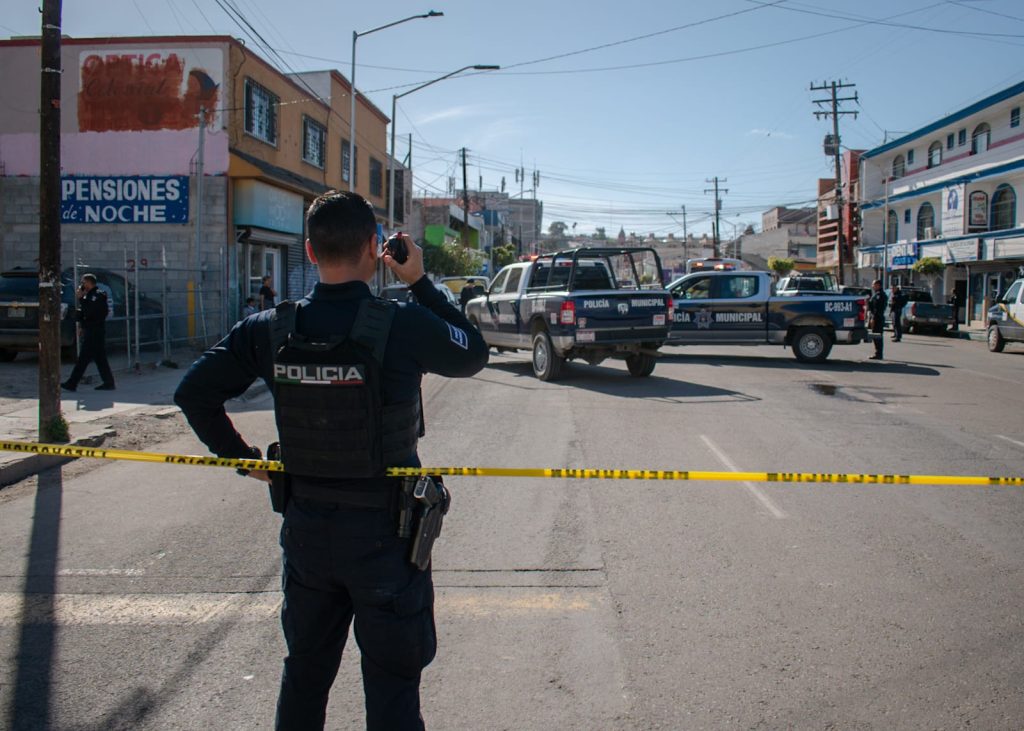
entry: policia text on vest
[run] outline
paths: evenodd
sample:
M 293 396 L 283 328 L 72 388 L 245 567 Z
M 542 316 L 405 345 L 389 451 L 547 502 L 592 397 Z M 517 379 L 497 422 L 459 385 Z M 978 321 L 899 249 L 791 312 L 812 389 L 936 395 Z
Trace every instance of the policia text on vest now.
M 402 265 L 384 255 L 384 262 L 413 292 L 419 305 L 389 305 L 373 298 L 366 283 L 374 276 L 379 255 L 374 213 L 365 200 L 352 193 L 328 193 L 314 201 L 307 214 L 307 255 L 319 269 L 320 281 L 305 299 L 247 317 L 190 368 L 175 397 L 200 439 L 219 457 L 248 457 L 256 453 L 236 431 L 222 405 L 260 377 L 273 392 L 280 450 L 289 496 L 277 504 L 283 511 L 281 542 L 284 558 L 282 625 L 288 647 L 278 701 L 277 728 L 323 728 L 328 696 L 352 622 L 357 626 L 366 699 L 366 726 L 370 729 L 423 729 L 419 697 L 420 672 L 433 659 L 436 647 L 429 543 L 438 530 L 448 502 L 438 482 L 388 476 L 387 467 L 421 468 L 417 444 L 424 427 L 420 396 L 421 374 L 428 372 L 450 377 L 471 377 L 487 364 L 487 346 L 465 318 L 424 276 L 421 250 L 406 238 L 409 257 Z M 327 723 L 333 727 L 355 725 L 348 719 Z M 253 477 L 269 479 L 267 472 L 252 472 Z

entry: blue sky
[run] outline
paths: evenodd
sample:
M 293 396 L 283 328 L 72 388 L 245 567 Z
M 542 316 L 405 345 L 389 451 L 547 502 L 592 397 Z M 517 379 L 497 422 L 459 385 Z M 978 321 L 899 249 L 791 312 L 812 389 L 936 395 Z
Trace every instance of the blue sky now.
M 723 177 L 723 236 L 736 224 L 760 223 L 760 212 L 774 205 L 807 202 L 815 196 L 817 178 L 832 176 L 832 162 L 822 154 L 821 142 L 831 123 L 814 119 L 810 83 L 835 79 L 855 83 L 860 103 L 844 107 L 861 115 L 842 119 L 843 145 L 865 149 L 924 124 L 1024 78 L 1024 5 L 1018 0 L 733 0 L 541 1 L 433 0 L 380 3 L 220 0 L 237 8 L 295 71 L 335 67 L 349 75 L 352 34 L 432 9 L 444 12 L 444 17 L 413 21 L 359 39 L 357 86 L 388 114 L 392 95 L 469 64 L 501 64 L 502 70 L 446 80 L 400 100 L 396 131 L 401 140 L 412 134 L 417 194 L 444 195 L 450 175 L 462 186 L 457 149 L 468 147 L 470 188 L 498 189 L 504 176 L 509 191 L 519 193 L 513 170 L 522 162 L 529 182 L 535 169 L 541 174 L 538 195 L 545 203 L 545 225 L 559 219 L 588 234 L 597 226 L 641 234 L 681 233 L 681 217 L 665 215 L 686 205 L 690 232 L 708 232 L 713 196 L 703 193 L 711 176 Z M 76 37 L 116 35 L 245 34 L 215 0 L 106 0 L 64 3 L 63 33 Z M 40 19 L 36 2 L 4 0 L 0 34 L 38 35 Z

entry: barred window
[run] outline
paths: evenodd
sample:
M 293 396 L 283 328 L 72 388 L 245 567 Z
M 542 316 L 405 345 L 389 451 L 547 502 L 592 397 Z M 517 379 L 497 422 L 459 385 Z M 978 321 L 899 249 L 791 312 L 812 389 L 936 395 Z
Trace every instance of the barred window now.
M 277 143 L 277 108 L 279 104 L 279 98 L 264 87 L 249 79 L 245 79 L 245 85 L 244 120 L 246 132 L 263 141 L 273 145 Z
M 383 164 L 372 156 L 370 159 L 369 185 L 370 195 L 380 198 L 383 194 Z
M 323 169 L 325 162 L 325 153 L 326 131 L 323 125 L 308 117 L 303 117 L 303 160 Z
M 352 155 L 353 150 L 349 140 L 343 138 L 341 147 L 342 151 L 342 158 L 341 162 L 342 168 L 342 181 L 348 183 L 350 178 L 350 163 L 351 169 L 352 186 L 355 187 L 358 179 L 358 147 L 355 148 L 355 156 Z

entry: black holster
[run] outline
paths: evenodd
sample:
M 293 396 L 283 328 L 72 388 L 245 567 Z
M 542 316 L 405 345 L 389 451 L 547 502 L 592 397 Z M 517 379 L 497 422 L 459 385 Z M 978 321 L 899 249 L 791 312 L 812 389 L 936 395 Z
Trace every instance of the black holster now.
M 448 512 L 451 500 L 450 495 L 439 478 L 423 476 L 404 479 L 400 498 L 398 537 L 412 539 L 409 558 L 410 562 L 422 571 L 430 565 L 433 544 L 441 532 L 444 515 Z
M 270 478 L 269 493 L 272 509 L 276 512 L 283 515 L 291 495 L 291 477 L 285 472 L 272 471 L 268 473 Z M 274 442 L 267 448 L 267 459 L 273 461 L 279 461 L 281 457 L 281 449 L 280 442 Z

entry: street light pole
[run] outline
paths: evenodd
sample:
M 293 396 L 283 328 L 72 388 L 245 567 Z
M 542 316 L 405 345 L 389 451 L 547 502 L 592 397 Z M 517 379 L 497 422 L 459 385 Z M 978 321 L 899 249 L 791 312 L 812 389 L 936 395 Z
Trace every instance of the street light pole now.
M 390 154 L 389 169 L 388 220 L 389 234 L 393 233 L 394 229 L 395 181 L 395 149 L 397 100 L 401 98 L 470 69 L 484 71 L 501 69 L 499 65 L 482 65 L 478 64 L 466 66 L 432 80 L 400 94 L 393 95 L 391 115 Z M 468 223 L 468 210 L 464 214 Z
M 350 130 L 348 175 L 349 191 L 354 191 L 355 185 L 354 179 L 356 144 L 356 98 L 357 94 L 355 82 L 356 78 L 356 44 L 359 37 L 392 27 L 411 20 L 444 16 L 443 12 L 431 10 L 427 13 L 415 15 L 377 27 L 361 33 L 353 30 L 352 41 L 350 83 L 351 87 L 350 100 Z

